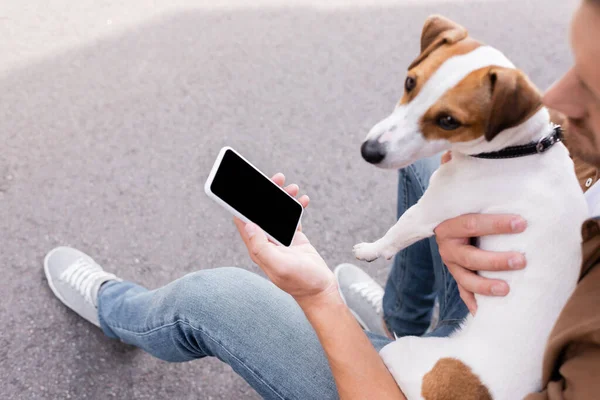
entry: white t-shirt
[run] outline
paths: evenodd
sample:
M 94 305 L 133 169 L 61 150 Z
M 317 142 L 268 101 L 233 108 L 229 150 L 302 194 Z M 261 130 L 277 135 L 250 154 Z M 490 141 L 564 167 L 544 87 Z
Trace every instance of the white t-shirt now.
M 586 191 L 585 196 L 586 200 L 588 204 L 589 213 L 590 217 L 600 216 L 600 181 L 598 181 Z

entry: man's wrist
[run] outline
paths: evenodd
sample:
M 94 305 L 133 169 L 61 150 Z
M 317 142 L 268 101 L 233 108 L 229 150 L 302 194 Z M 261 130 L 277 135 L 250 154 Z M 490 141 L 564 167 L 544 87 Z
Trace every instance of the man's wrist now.
M 345 306 L 345 304 L 339 293 L 337 283 L 333 282 L 330 286 L 322 291 L 315 294 L 297 297 L 294 298 L 306 314 L 308 314 L 325 308 L 334 307 Z

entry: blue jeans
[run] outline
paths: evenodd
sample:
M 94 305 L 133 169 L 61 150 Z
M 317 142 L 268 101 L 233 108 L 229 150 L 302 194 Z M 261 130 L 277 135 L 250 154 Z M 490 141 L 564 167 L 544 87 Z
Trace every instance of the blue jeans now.
M 219 268 L 202 270 L 185 276 L 159 289 L 149 290 L 130 282 L 110 282 L 103 285 L 99 293 L 98 310 L 101 327 L 106 335 L 136 346 L 163 360 L 174 362 L 182 362 L 209 356 L 216 357 L 228 364 L 262 396 L 267 399 L 338 399 L 336 388 L 326 357 L 315 333 L 302 311 L 293 298 L 262 277 L 239 268 Z M 384 300 L 384 313 L 388 326 L 398 334 L 422 334 L 428 326 L 434 299 L 437 295 L 441 306 L 441 323 L 432 335 L 446 335 L 461 317 L 456 309 L 464 310 L 462 317 L 466 316 L 466 307 L 460 308 L 456 303 L 461 303 L 456 286 L 442 264 L 434 240 L 417 243 L 397 256 L 386 289 Z M 426 187 L 430 175 L 437 166 L 433 160 L 424 160 L 400 172 L 399 199 L 399 215 L 416 202 Z M 367 333 L 374 347 L 378 351 L 392 341 L 388 338 Z

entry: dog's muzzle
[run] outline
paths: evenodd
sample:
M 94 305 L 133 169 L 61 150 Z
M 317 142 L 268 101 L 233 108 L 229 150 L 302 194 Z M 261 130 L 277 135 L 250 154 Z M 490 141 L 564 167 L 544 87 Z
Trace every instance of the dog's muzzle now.
M 385 144 L 380 142 L 376 139 L 372 140 L 368 140 L 363 143 L 361 147 L 361 153 L 363 158 L 368 162 L 372 164 L 377 164 L 381 162 L 385 158 L 386 154 L 386 148 Z

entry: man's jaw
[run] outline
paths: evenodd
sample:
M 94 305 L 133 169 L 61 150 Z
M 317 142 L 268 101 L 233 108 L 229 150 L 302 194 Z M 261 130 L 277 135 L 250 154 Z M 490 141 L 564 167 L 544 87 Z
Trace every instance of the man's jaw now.
M 568 143 L 571 154 L 586 163 L 600 169 L 600 133 L 596 136 L 593 131 L 584 121 L 569 118 L 568 121 L 566 139 Z

